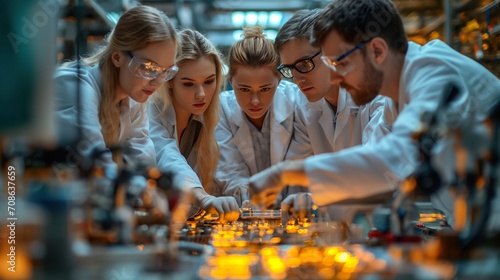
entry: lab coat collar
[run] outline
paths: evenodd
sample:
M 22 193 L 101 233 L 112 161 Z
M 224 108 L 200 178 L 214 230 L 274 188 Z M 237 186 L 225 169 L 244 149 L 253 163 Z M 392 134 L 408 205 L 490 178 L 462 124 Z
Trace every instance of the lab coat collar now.
M 359 108 L 350 102 L 349 103 L 350 97 L 345 89 L 339 88 L 338 98 L 337 109 L 336 113 L 334 113 L 330 104 L 324 98 L 317 102 L 311 103 L 310 107 L 318 111 L 320 115 L 318 121 L 321 126 L 326 138 L 327 138 L 333 149 L 337 137 L 341 134 L 347 123 L 349 119 L 351 114 L 357 114 L 359 109 Z M 351 113 L 351 108 L 356 108 L 358 109 Z M 336 124 L 333 123 L 336 117 Z M 349 112 L 345 111 L 349 109 Z
M 231 114 L 229 120 L 234 124 L 239 127 L 240 127 L 242 122 L 245 115 L 243 111 L 240 108 L 238 104 L 233 90 L 229 93 L 225 93 L 229 95 L 228 100 L 228 104 L 234 104 L 236 108 L 231 108 Z
M 242 118 L 246 117 L 244 112 L 238 107 L 232 111 L 232 116 L 231 121 L 238 127 L 234 134 L 233 142 L 241 153 L 246 163 L 250 170 L 250 174 L 254 174 L 257 173 L 257 167 L 255 159 L 255 153 L 249 125 L 242 124 L 246 121 Z
M 173 127 L 175 127 L 176 123 L 175 109 L 174 109 L 173 105 L 171 105 L 167 107 L 166 112 L 166 119 L 169 124 Z M 159 106 L 163 106 L 163 104 L 159 104 Z
M 176 124 L 176 119 L 175 110 L 173 105 L 171 105 L 167 107 L 165 115 L 166 115 L 166 120 L 173 129 L 174 135 L 177 142 L 179 141 L 177 133 Z M 203 124 L 203 115 L 192 115 L 192 119 L 196 120 Z M 161 104 L 159 104 L 159 106 L 164 106 Z
M 293 115 L 294 111 L 293 106 L 285 94 L 280 90 L 277 91 L 274 97 L 273 104 L 270 109 L 271 117 L 270 151 L 270 158 L 271 164 L 275 164 L 281 161 L 283 161 L 291 139 L 293 126 Z
M 359 107 L 355 106 L 358 110 L 358 111 L 354 112 L 351 112 L 351 108 L 353 108 L 353 106 L 348 106 L 348 101 L 350 97 L 347 91 L 343 88 L 339 88 L 339 92 L 337 108 L 337 112 L 335 132 L 335 137 L 341 133 L 345 127 L 349 118 L 351 114 L 355 113 L 357 114 L 358 113 L 359 109 Z M 344 112 L 345 110 L 349 110 L 349 112 Z M 350 103 L 349 105 L 353 105 L 355 104 Z
M 272 111 L 273 115 L 273 120 L 277 123 L 281 123 L 290 117 L 294 112 L 293 106 L 288 99 L 285 94 L 281 91 L 279 91 L 280 87 L 278 87 L 275 94 L 272 106 L 270 106 L 270 110 Z M 271 108 L 275 108 L 274 110 Z M 277 110 L 275 109 L 280 108 Z

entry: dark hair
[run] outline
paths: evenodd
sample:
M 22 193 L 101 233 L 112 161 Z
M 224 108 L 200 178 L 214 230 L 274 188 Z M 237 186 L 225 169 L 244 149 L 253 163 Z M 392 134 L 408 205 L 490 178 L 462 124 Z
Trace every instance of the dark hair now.
M 397 9 L 391 0 L 337 0 L 330 3 L 320 14 L 314 24 L 311 43 L 316 46 L 321 44 L 329 33 L 333 30 L 337 31 L 343 40 L 354 45 L 374 37 L 379 37 L 384 39 L 387 43 L 390 49 L 402 53 L 407 53 L 408 44 L 402 20 Z
M 282 48 L 284 44 L 291 40 L 298 39 L 308 39 L 311 37 L 314 21 L 320 12 L 320 9 L 308 10 L 309 9 L 304 9 L 296 12 L 279 30 L 275 39 L 274 45 L 275 49 L 279 52 Z

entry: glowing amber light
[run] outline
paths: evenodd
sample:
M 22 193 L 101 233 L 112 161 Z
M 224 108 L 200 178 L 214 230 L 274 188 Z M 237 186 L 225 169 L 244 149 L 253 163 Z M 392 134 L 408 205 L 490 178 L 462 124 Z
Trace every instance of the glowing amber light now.
M 140 245 L 137 246 L 137 247 L 139 251 L 143 251 L 144 247 L 144 245 L 142 244 Z
M 355 267 L 357 266 L 359 262 L 357 258 L 355 257 L 350 257 L 348 261 L 346 262 L 345 267 Z
M 287 254 L 291 257 L 298 257 L 299 255 L 299 248 L 297 246 L 293 246 L 295 247 L 291 247 L 288 251 Z
M 147 186 L 150 187 L 156 187 L 156 185 L 157 185 L 155 180 L 151 179 L 148 179 L 147 182 Z
M 155 168 L 151 168 L 148 172 L 149 177 L 155 179 L 156 179 L 160 178 L 161 174 L 162 173 L 158 170 L 160 169 Z
M 271 243 L 276 244 L 280 243 L 281 242 L 281 238 L 279 237 L 275 237 L 271 238 Z
M 276 250 L 273 248 L 263 248 L 261 251 L 262 256 L 269 256 L 276 255 Z
M 342 280 L 347 280 L 351 278 L 351 274 L 350 273 L 340 272 L 336 275 L 336 277 L 337 279 Z
M 0 259 L 2 262 L 2 268 L 0 271 L 0 279 L 31 279 L 32 273 L 32 264 L 29 258 L 29 256 L 25 251 L 18 247 L 16 248 L 17 250 L 15 253 L 15 273 L 8 269 L 12 267 L 9 262 L 11 258 L 7 255 L 10 254 L 10 246 L 0 246 L 2 252 L 2 256 Z M 0 239 L 2 242 L 7 239 Z
M 275 256 L 267 258 L 267 262 L 270 272 L 280 274 L 278 273 L 282 273 L 286 271 L 286 267 L 284 263 L 279 257 Z
M 219 268 L 213 268 L 211 272 L 211 277 L 215 278 L 216 279 L 225 279 L 227 278 L 227 274 L 225 269 Z
M 333 256 L 337 254 L 340 250 L 339 247 L 328 247 L 327 249 L 326 247 L 324 254 L 329 256 Z
M 324 279 L 332 279 L 335 275 L 335 273 L 333 269 L 329 267 L 325 267 L 325 268 L 320 269 L 318 273 Z
M 247 245 L 247 241 L 243 240 L 238 240 L 240 241 L 236 241 L 235 244 L 236 247 L 245 247 Z
M 325 256 L 322 263 L 325 266 L 330 266 L 334 265 L 335 261 L 333 256 Z
M 295 268 L 300 266 L 301 264 L 301 262 L 300 258 L 294 257 L 293 258 L 289 258 L 291 259 L 286 260 L 286 265 L 291 268 Z
M 349 258 L 349 253 L 345 252 L 340 252 L 342 253 L 338 253 L 335 257 L 335 262 L 341 263 L 345 263 Z
M 342 267 L 342 272 L 347 273 L 351 273 L 355 272 L 356 268 L 358 264 L 358 259 L 354 257 L 350 257 L 346 262 L 343 268 Z

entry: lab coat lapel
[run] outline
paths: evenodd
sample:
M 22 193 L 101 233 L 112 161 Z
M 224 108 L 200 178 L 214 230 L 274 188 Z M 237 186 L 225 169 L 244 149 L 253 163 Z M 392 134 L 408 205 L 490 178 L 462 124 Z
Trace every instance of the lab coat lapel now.
M 272 165 L 277 163 L 283 161 L 289 145 L 293 129 L 293 107 L 288 100 L 285 95 L 280 92 L 277 92 L 274 98 L 272 107 L 270 108 L 271 112 L 270 132 L 270 160 Z
M 245 118 L 244 111 L 243 113 L 237 105 L 232 112 L 230 120 L 234 123 L 237 128 L 234 135 L 233 142 L 237 147 L 245 162 L 250 170 L 251 174 L 257 173 L 257 169 L 253 144 L 252 140 L 249 126 L 243 118 Z
M 356 112 L 350 112 L 351 108 L 346 106 L 348 97 L 348 94 L 346 90 L 342 88 L 339 88 L 338 100 L 337 107 L 337 118 L 335 132 L 335 136 L 334 141 L 337 141 L 337 138 L 342 134 L 345 127 L 350 118 L 351 113 L 353 113 L 357 114 L 357 110 Z
M 172 105 L 168 107 L 166 111 L 166 115 L 165 119 L 167 123 L 166 127 L 170 134 L 171 135 L 173 135 L 176 140 L 177 145 L 179 142 L 179 141 L 176 128 L 176 121 L 175 110 L 173 106 L 174 105 Z
M 335 130 L 333 122 L 333 112 L 330 106 L 324 98 L 317 102 L 321 102 L 321 113 L 320 117 L 318 121 L 321 126 L 323 131 L 325 134 L 325 136 L 332 147 L 333 149 L 334 147 L 333 143 L 334 143 Z

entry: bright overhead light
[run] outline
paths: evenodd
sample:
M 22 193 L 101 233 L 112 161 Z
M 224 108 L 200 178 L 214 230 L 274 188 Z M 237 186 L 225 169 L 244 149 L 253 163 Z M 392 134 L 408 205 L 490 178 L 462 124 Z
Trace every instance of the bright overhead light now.
M 234 41 L 238 41 L 242 39 L 243 31 L 244 30 L 237 30 L 233 31 L 233 39 Z
M 242 12 L 233 12 L 231 16 L 231 19 L 233 26 L 237 27 L 241 27 L 244 25 L 245 19 L 245 14 Z
M 258 18 L 258 16 L 256 12 L 247 12 L 245 18 L 245 24 L 248 25 L 256 25 Z
M 268 30 L 264 31 L 264 32 L 266 36 L 266 38 L 267 38 L 274 41 L 277 35 L 277 31 L 275 30 Z
M 268 13 L 264 11 L 260 11 L 258 15 L 258 25 L 260 25 L 262 27 L 266 27 L 268 23 Z
M 269 18 L 269 26 L 274 27 L 280 27 L 281 21 L 283 17 L 283 13 L 278 11 L 274 11 L 270 13 Z

